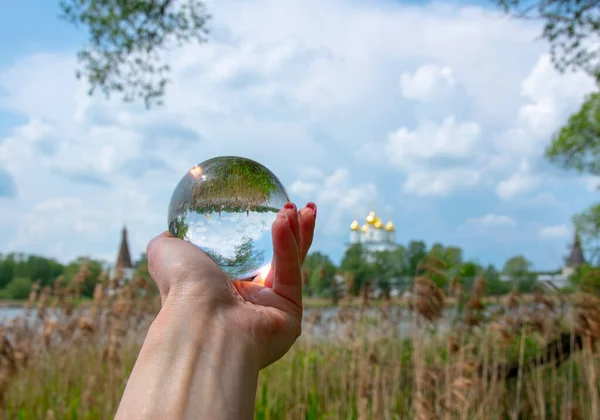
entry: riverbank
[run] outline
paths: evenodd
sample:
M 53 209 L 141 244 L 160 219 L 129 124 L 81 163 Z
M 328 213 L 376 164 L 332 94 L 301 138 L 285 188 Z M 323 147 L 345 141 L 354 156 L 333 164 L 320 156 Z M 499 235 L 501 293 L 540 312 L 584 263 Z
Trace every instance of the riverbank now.
M 22 309 L 27 305 L 27 300 L 4 299 L 0 299 L 0 308 Z M 75 301 L 75 306 L 82 305 L 88 305 L 92 302 L 92 298 L 80 298 Z M 52 303 L 52 299 L 49 302 L 50 306 Z
M 332 300 L 328 298 L 314 297 L 304 297 L 303 302 L 304 308 L 311 309 L 322 309 L 336 307 Z M 24 308 L 27 302 L 26 300 L 20 300 L 0 299 L 0 308 Z M 404 297 L 400 298 L 392 298 L 386 303 L 391 306 L 395 306 L 404 308 L 410 306 L 410 298 Z M 361 307 L 363 303 L 362 298 L 358 297 L 348 299 L 344 299 L 343 304 L 353 308 Z M 507 296 L 496 296 L 494 297 L 487 297 L 482 300 L 485 305 L 500 304 Z M 368 303 L 370 306 L 377 307 L 387 302 L 382 299 L 371 299 Z M 453 297 L 448 297 L 445 302 L 447 307 L 451 307 L 456 306 L 456 299 Z M 80 298 L 76 304 L 85 306 L 91 303 L 91 298 Z M 520 298 L 524 303 L 531 301 L 533 295 L 521 295 Z

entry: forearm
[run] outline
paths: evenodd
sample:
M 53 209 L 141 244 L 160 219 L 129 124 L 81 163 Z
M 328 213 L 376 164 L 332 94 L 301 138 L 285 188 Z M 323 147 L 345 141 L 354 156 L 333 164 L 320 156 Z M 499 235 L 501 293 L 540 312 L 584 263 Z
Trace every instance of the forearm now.
M 253 351 L 239 335 L 222 327 L 211 316 L 199 316 L 163 309 L 150 328 L 130 377 L 116 417 L 117 420 L 134 419 L 252 419 L 254 415 L 254 406 L 259 366 Z

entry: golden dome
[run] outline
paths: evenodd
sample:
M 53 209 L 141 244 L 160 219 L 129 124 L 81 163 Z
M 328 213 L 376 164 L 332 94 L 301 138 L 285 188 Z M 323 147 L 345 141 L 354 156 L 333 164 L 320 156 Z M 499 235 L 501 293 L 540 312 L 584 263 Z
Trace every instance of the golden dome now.
M 360 229 L 360 227 L 358 223 L 359 222 L 355 220 L 351 223 L 350 228 L 352 231 L 356 231 Z
M 383 224 L 381 220 L 382 219 L 377 218 L 376 219 L 373 225 L 374 225 L 375 228 L 379 229 L 383 228 Z
M 377 218 L 374 212 L 372 210 L 366 218 L 366 222 L 369 224 L 373 224 L 376 222 Z
M 388 221 L 385 227 L 385 230 L 388 231 L 395 231 L 395 228 L 392 222 L 390 221 Z
M 364 224 L 361 229 L 363 233 L 364 232 L 367 232 L 368 228 L 368 225 L 366 224 Z

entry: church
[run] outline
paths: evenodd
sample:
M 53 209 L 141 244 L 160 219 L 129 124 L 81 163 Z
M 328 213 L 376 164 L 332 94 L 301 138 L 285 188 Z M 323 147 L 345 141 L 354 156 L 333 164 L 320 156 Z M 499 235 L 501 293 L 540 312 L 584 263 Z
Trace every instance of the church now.
M 390 251 L 396 249 L 397 245 L 396 241 L 394 224 L 390 221 L 384 224 L 381 218 L 376 215 L 373 210 L 365 217 L 365 223 L 361 226 L 357 220 L 353 221 L 350 226 L 350 233 L 349 240 L 347 247 L 360 243 L 370 253 L 382 251 Z
M 121 279 L 125 281 L 130 281 L 132 280 L 135 269 L 132 263 L 131 256 L 129 249 L 127 233 L 127 228 L 123 226 L 121 234 L 121 242 L 119 248 L 115 265 L 110 273 L 110 278 L 113 279 L 117 278 Z
M 564 265 L 561 269 L 554 272 L 546 273 L 537 273 L 537 281 L 543 284 L 547 284 L 554 288 L 560 289 L 569 286 L 569 277 L 574 274 L 578 267 L 586 263 L 578 233 L 575 231 L 573 240 L 569 254 L 565 261 Z

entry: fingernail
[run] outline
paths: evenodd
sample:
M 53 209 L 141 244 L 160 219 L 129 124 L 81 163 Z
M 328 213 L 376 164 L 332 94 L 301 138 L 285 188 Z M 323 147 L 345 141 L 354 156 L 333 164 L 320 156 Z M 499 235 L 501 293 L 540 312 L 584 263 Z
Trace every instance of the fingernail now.
M 317 208 L 316 204 L 312 202 L 308 202 L 306 205 L 306 207 L 311 208 L 313 211 L 315 218 L 317 214 Z
M 293 209 L 295 214 L 297 211 L 297 209 L 295 204 L 291 202 L 289 202 L 284 205 L 284 208 L 289 209 Z

